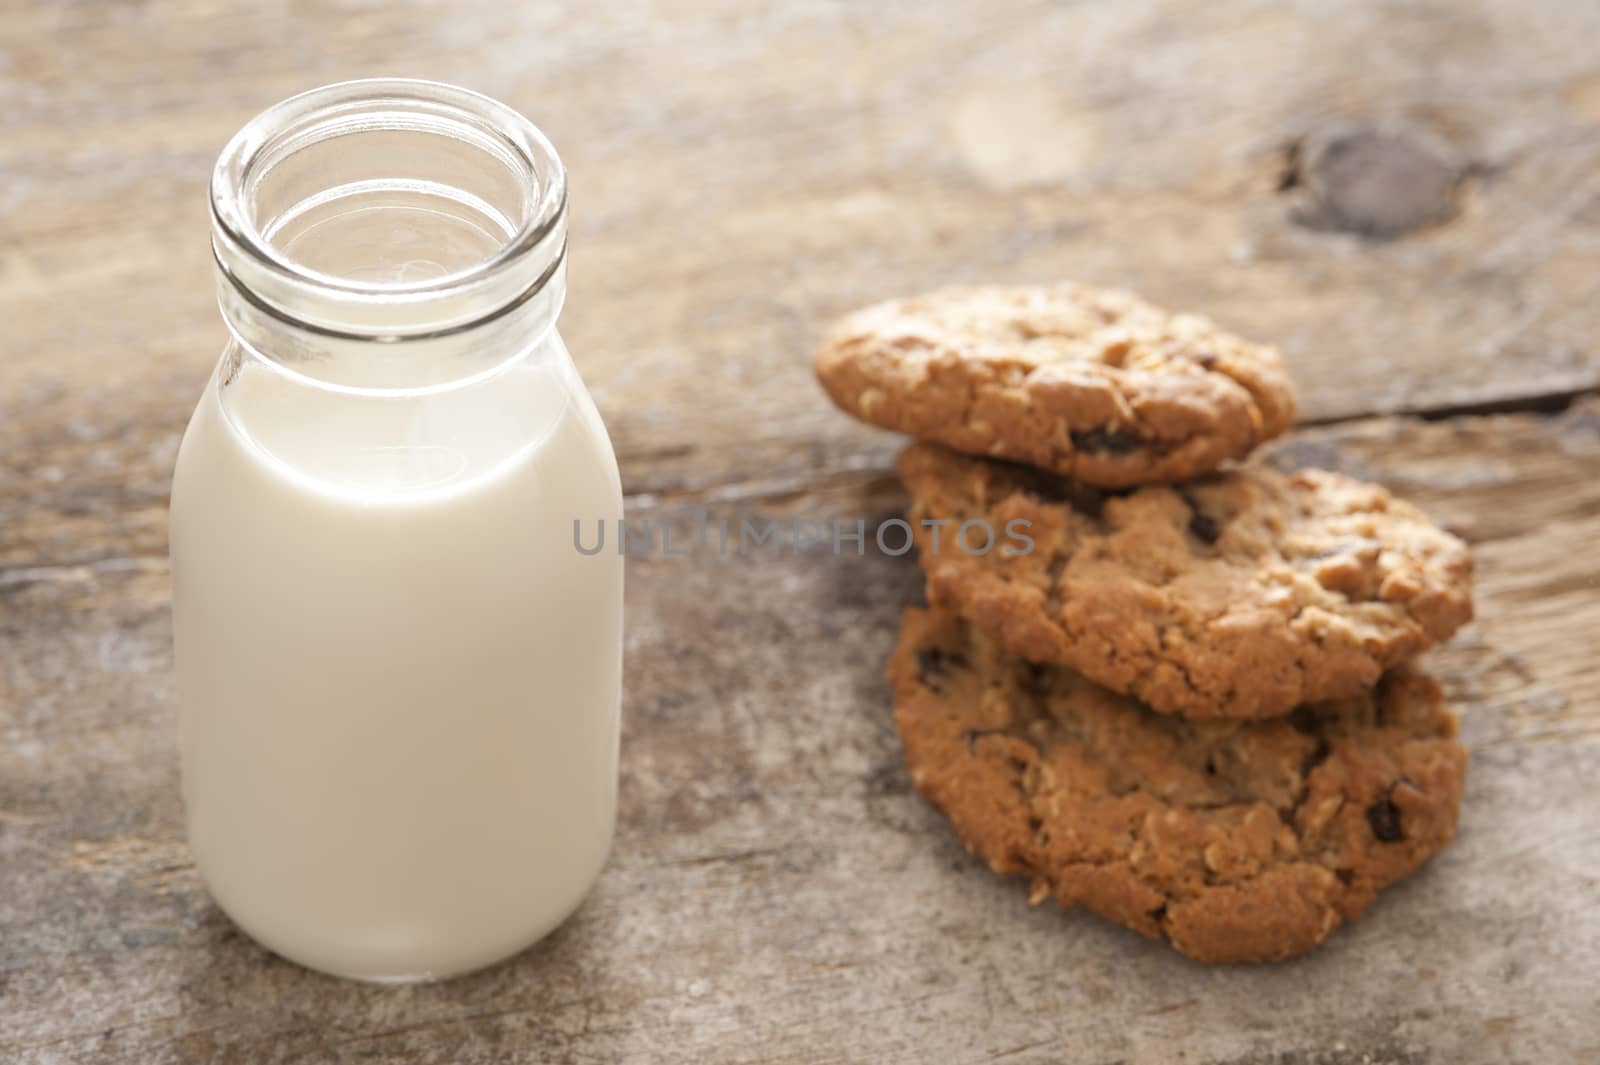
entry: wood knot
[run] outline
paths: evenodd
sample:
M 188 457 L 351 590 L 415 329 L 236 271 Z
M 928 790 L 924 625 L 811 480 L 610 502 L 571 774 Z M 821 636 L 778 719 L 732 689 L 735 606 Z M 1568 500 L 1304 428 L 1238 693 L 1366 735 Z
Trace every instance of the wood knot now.
M 1460 187 L 1469 167 L 1450 146 L 1418 129 L 1368 127 L 1335 131 L 1289 146 L 1278 191 L 1295 194 L 1298 201 L 1290 216 L 1296 223 L 1313 229 L 1345 231 L 1376 239 L 1390 239 L 1451 220 L 1458 213 Z

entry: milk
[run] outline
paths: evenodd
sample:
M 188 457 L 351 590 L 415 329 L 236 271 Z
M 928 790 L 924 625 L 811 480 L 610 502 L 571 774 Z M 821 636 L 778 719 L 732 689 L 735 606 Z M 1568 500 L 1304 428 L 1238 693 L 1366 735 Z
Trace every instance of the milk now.
M 622 560 L 611 552 L 585 557 L 574 548 L 572 523 L 621 518 L 621 495 L 613 454 L 597 413 L 554 332 L 533 350 L 463 387 L 378 394 L 324 387 L 234 346 L 207 387 L 181 445 L 171 502 L 175 625 L 184 795 L 195 861 L 218 904 L 251 936 L 285 957 L 331 973 L 376 980 L 438 978 L 504 958 L 546 934 L 576 907 L 602 868 L 614 822 L 620 701 Z

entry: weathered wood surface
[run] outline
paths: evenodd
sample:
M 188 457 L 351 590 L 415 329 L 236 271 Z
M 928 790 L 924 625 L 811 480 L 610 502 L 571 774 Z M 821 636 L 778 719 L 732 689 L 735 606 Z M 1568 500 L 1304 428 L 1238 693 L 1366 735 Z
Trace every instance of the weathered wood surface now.
M 0 1060 L 25 1062 L 932 1061 L 1600 1061 L 1600 554 L 1600 359 L 1600 69 L 1593 58 L 1600 8 L 1587 4 L 874 4 L 520 5 L 346 5 L 292 13 L 267 5 L 0 5 Z M 549 129 L 570 164 L 575 197 L 573 294 L 563 328 L 617 438 L 634 513 L 700 500 L 733 512 L 881 517 L 901 503 L 886 465 L 895 443 L 832 412 L 808 379 L 807 353 L 822 319 L 857 302 L 943 282 L 1066 276 L 1130 286 L 1282 345 L 1316 421 L 1278 454 L 1377 478 L 1414 498 L 1477 545 L 1481 621 L 1431 660 L 1464 713 L 1474 760 L 1460 840 L 1308 959 L 1265 969 L 1207 970 L 1089 917 L 1026 907 L 1023 887 L 989 877 L 906 787 L 879 674 L 900 605 L 918 590 L 914 564 L 877 555 L 662 559 L 631 566 L 622 822 L 613 860 L 589 904 L 546 945 L 496 970 L 441 986 L 386 991 L 338 983 L 276 961 L 233 931 L 202 892 L 183 844 L 174 752 L 164 504 L 177 437 L 223 334 L 211 301 L 203 185 L 216 148 L 253 110 L 291 91 L 338 78 L 400 72 L 456 80 L 516 103 Z M 1432 422 L 1373 414 L 1560 407 Z

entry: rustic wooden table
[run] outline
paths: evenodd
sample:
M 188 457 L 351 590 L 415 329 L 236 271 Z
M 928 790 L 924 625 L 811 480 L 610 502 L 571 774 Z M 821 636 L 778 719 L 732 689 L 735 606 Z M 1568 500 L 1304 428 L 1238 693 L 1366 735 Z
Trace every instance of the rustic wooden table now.
M 1572 1062 L 1600 1058 L 1600 361 L 1600 5 L 1467 0 L 1414 4 L 795 2 L 764 11 L 734 0 L 615 5 L 88 3 L 12 0 L 0 8 L 0 1052 L 4 1062 L 1055 1062 Z M 878 555 L 669 558 L 630 564 L 622 817 L 613 857 L 590 902 L 548 942 L 510 963 L 455 983 L 388 990 L 335 982 L 275 959 L 235 932 L 202 890 L 184 845 L 175 758 L 165 503 L 178 436 L 224 336 L 213 303 L 204 187 L 215 152 L 242 120 L 279 97 L 322 82 L 394 72 L 461 82 L 512 102 L 542 123 L 565 154 L 573 187 L 572 290 L 563 328 L 615 436 L 634 517 L 693 502 L 727 513 L 882 518 L 902 502 L 888 467 L 897 443 L 832 411 L 810 379 L 807 358 L 821 322 L 857 303 L 951 281 L 1074 278 L 1126 286 L 1280 344 L 1300 385 L 1307 425 L 1277 454 L 1385 481 L 1474 542 L 1480 571 L 1480 621 L 1430 659 L 1463 714 L 1474 763 L 1458 843 L 1309 957 L 1272 967 L 1208 969 L 1091 917 L 1025 905 L 1026 886 L 991 877 L 907 786 L 880 674 L 901 605 L 918 593 L 914 563 Z

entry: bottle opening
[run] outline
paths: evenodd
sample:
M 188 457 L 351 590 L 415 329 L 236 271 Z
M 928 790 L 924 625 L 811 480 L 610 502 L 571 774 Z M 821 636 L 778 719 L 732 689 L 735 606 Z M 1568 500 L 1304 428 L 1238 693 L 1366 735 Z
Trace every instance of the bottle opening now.
M 389 342 L 437 338 L 477 327 L 523 306 L 558 280 L 565 253 L 565 177 L 559 158 L 543 134 L 518 112 L 474 92 L 431 82 L 388 79 L 335 84 L 285 100 L 248 123 L 223 150 L 210 189 L 215 253 L 221 273 L 223 312 L 237 333 L 275 318 L 279 330 L 339 339 Z M 297 345 L 266 343 L 268 356 Z
M 488 203 L 461 190 L 427 181 L 404 182 L 382 180 L 347 183 L 310 197 L 281 214 L 263 231 L 268 244 L 310 272 L 341 280 L 400 286 L 415 282 L 433 282 L 468 270 L 490 259 L 516 232 L 508 219 Z

